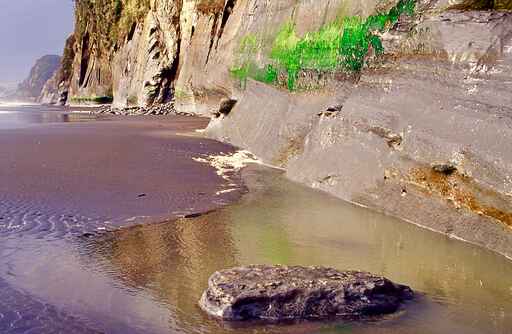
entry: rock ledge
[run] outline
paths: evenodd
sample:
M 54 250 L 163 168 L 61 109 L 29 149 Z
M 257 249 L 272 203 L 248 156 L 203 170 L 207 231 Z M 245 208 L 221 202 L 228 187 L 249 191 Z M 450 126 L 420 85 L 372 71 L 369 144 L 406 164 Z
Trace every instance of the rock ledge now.
M 200 307 L 210 315 L 227 320 L 240 320 L 261 319 L 273 321 L 296 319 L 319 319 L 335 317 L 352 318 L 387 314 L 395 312 L 405 300 L 412 298 L 413 292 L 409 287 L 396 284 L 387 279 L 364 272 L 350 271 L 341 272 L 331 268 L 318 267 L 254 265 L 223 270 L 215 273 L 210 277 L 208 289 L 204 292 L 199 303 Z

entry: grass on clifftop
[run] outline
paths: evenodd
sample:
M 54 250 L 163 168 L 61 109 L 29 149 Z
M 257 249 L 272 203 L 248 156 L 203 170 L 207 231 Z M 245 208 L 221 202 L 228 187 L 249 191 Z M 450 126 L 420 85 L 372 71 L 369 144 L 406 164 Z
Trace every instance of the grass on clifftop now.
M 74 56 L 75 58 L 75 51 L 74 49 L 75 39 L 74 35 L 70 35 L 66 40 L 62 58 L 61 59 L 61 66 L 59 69 L 57 80 L 57 83 L 65 82 L 70 80 L 72 75 Z
M 285 77 L 285 84 L 289 90 L 294 90 L 299 73 L 305 70 L 328 71 L 342 71 L 353 72 L 360 71 L 363 67 L 371 48 L 377 56 L 385 51 L 377 32 L 384 32 L 395 24 L 402 14 L 414 15 L 416 0 L 401 0 L 386 13 L 379 13 L 364 19 L 358 16 L 347 17 L 323 26 L 318 31 L 307 33 L 303 38 L 297 37 L 294 23 L 286 23 L 275 38 L 269 58 L 271 62 L 262 68 L 255 63 L 254 56 L 258 50 L 257 37 L 249 35 L 242 39 L 239 51 L 240 55 L 238 64 L 231 71 L 233 75 L 241 81 L 243 87 L 248 77 L 256 80 L 271 84 L 279 83 L 281 77 Z
M 75 2 L 76 21 L 75 24 L 75 36 L 78 41 L 81 41 L 86 32 L 89 32 L 91 38 L 99 44 L 98 50 L 109 50 L 117 42 L 125 38 L 129 33 L 133 25 L 141 21 L 150 9 L 150 0 L 81 0 Z

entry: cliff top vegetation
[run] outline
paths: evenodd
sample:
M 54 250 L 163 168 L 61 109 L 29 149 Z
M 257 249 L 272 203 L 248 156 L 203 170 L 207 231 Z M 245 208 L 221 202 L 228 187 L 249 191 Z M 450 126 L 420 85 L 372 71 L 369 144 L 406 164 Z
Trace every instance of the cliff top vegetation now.
M 110 50 L 120 40 L 127 37 L 133 25 L 142 20 L 150 8 L 150 0 L 75 0 L 76 9 L 75 36 L 77 40 L 81 40 L 86 33 L 90 33 L 90 38 L 98 43 L 98 52 L 105 50 Z

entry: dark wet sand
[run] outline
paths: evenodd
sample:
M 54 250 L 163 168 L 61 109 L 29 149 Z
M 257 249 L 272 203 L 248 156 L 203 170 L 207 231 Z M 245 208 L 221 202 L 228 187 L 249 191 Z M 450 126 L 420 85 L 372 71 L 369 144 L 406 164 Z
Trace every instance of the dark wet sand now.
M 119 220 L 140 216 L 162 216 L 170 218 L 193 213 L 208 211 L 239 197 L 239 191 L 216 195 L 217 191 L 230 187 L 228 183 L 240 184 L 240 178 L 234 174 L 229 182 L 217 175 L 215 170 L 208 165 L 194 161 L 194 157 L 233 152 L 233 147 L 210 140 L 184 136 L 179 133 L 192 132 L 207 125 L 206 118 L 174 117 L 116 119 L 105 121 L 48 124 L 0 130 L 0 198 L 4 207 L 10 202 L 14 208 L 20 203 L 45 210 L 52 209 L 107 219 Z

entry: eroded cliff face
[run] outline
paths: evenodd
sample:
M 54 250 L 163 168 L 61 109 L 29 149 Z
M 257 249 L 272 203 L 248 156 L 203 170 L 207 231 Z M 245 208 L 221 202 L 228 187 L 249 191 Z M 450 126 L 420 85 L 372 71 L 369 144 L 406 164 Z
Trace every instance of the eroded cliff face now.
M 75 56 L 73 66 L 73 73 L 70 83 L 70 97 L 80 97 L 113 95 L 115 106 L 138 105 L 150 105 L 175 98 L 177 107 L 182 111 L 201 113 L 206 113 L 216 108 L 221 98 L 230 96 L 239 84 L 230 74 L 230 68 L 234 65 L 241 39 L 249 35 L 257 35 L 261 47 L 255 57 L 261 59 L 266 55 L 278 30 L 287 22 L 296 22 L 299 34 L 313 30 L 341 15 L 357 15 L 366 16 L 374 12 L 377 6 L 384 6 L 397 1 L 366 0 L 362 1 L 318 0 L 297 1 L 293 0 L 266 1 L 262 0 L 163 0 L 139 1 L 146 10 L 133 15 L 130 3 L 138 1 L 123 1 L 105 0 L 99 1 L 81 0 L 77 4 Z M 98 15 L 110 18 L 99 22 Z
M 253 0 L 79 0 L 76 5 L 76 26 L 72 75 L 69 81 L 69 97 L 77 99 L 101 96 L 112 96 L 115 106 L 148 105 L 175 100 L 177 108 L 184 112 L 207 113 L 215 109 L 222 98 L 231 96 L 240 87 L 229 71 L 239 59 L 241 46 L 246 38 L 253 38 L 257 46 L 252 56 L 259 65 L 264 64 L 272 46 L 273 40 L 285 23 L 294 23 L 299 37 L 339 18 L 357 15 L 363 18 L 396 4 L 399 0 L 281 0 L 277 1 Z M 482 8 L 504 8 L 512 6 L 509 0 L 493 1 L 451 0 L 417 0 L 418 15 L 426 11 L 440 11 L 451 6 Z
M 426 9 L 412 19 L 403 18 L 396 27 L 382 37 L 386 53 L 382 61 L 365 68 L 357 80 L 336 82 L 326 89 L 293 93 L 254 81 L 249 81 L 246 88 L 233 97 L 239 101 L 231 112 L 212 120 L 207 132 L 210 136 L 249 149 L 267 162 L 284 168 L 288 177 L 341 198 L 382 211 L 436 231 L 481 245 L 512 258 L 512 70 L 512 13 L 505 11 L 477 11 L 441 10 L 440 3 L 423 1 Z
M 166 102 L 174 98 L 179 111 L 205 113 L 216 108 L 221 98 L 232 95 L 237 83 L 230 74 L 230 70 L 239 57 L 241 42 L 249 36 L 257 40 L 257 49 L 253 57 L 263 65 L 278 31 L 287 23 L 295 23 L 298 35 L 315 30 L 338 17 L 358 15 L 364 17 L 396 4 L 397 0 L 281 0 L 275 1 L 255 0 L 81 0 L 76 3 L 76 24 L 73 69 L 69 87 L 69 97 L 84 98 L 98 96 L 113 96 L 115 106 L 138 105 L 150 105 L 154 103 Z M 510 0 L 490 1 L 456 0 L 420 0 L 417 6 L 419 10 L 440 10 L 452 6 L 479 8 L 511 8 Z
M 135 12 L 132 7 L 137 0 L 99 0 L 93 2 L 109 12 L 107 23 L 97 22 L 98 8 L 83 0 L 77 14 L 75 53 L 69 87 L 70 97 L 113 95 L 115 106 L 154 104 L 173 99 L 177 110 L 213 116 L 207 135 L 250 150 L 267 162 L 284 168 L 290 178 L 350 201 L 377 209 L 449 235 L 467 240 L 512 257 L 512 109 L 512 18 L 510 1 L 444 0 L 417 0 L 413 16 L 402 15 L 389 31 L 379 34 L 385 54 L 374 59 L 358 73 L 349 77 L 315 72 L 299 73 L 298 82 L 302 88 L 294 91 L 250 79 L 244 84 L 234 78 L 231 69 L 244 56 L 243 43 L 250 44 L 252 60 L 259 66 L 267 63 L 274 39 L 285 23 L 293 22 L 299 37 L 339 17 L 358 15 L 363 18 L 396 5 L 398 1 L 356 0 L 154 0 L 143 2 L 145 10 Z M 222 100 L 227 98 L 235 108 L 218 112 Z

